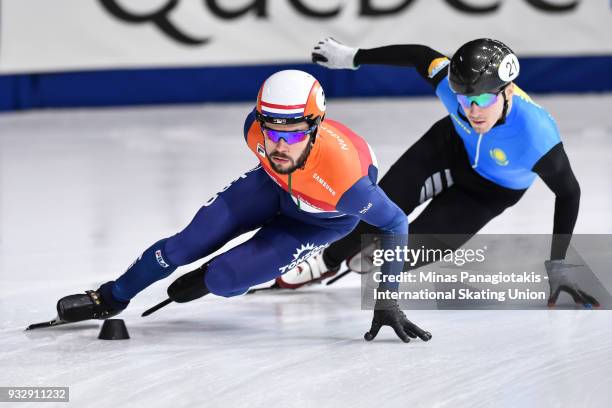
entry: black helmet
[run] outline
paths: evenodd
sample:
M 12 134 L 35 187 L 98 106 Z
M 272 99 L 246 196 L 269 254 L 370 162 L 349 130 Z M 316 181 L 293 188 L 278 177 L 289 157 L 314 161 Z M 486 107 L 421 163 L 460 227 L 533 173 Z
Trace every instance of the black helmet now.
M 484 93 L 496 93 L 518 76 L 520 67 L 516 56 L 511 49 L 500 41 L 486 38 L 471 41 L 460 47 L 452 57 L 449 68 L 449 81 L 451 89 L 457 94 L 470 95 L 476 95 Z

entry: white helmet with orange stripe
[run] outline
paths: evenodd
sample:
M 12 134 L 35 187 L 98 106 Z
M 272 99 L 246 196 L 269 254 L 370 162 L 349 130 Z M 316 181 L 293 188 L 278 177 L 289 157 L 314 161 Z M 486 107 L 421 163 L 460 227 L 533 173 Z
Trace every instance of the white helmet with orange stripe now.
M 323 89 L 319 82 L 311 75 L 305 72 L 297 70 L 283 70 L 272 75 L 265 81 L 260 89 L 257 100 L 257 120 L 264 123 L 285 124 L 291 124 L 306 121 L 311 126 L 319 125 L 325 116 L 326 104 Z

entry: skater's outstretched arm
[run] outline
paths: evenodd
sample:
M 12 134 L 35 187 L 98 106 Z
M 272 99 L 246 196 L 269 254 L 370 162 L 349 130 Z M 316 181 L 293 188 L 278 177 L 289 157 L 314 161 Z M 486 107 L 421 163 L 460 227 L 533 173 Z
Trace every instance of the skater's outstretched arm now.
M 536 164 L 533 169 L 553 192 L 556 197 L 555 201 L 554 224 L 553 231 L 554 237 L 551 249 L 551 260 L 564 259 L 578 215 L 581 191 L 579 184 L 572 170 L 569 160 L 563 147 L 562 143 L 559 143 L 541 158 Z
M 566 254 L 578 215 L 580 198 L 581 193 L 579 184 L 571 168 L 569 160 L 561 142 L 543 156 L 536 164 L 533 169 L 556 195 L 555 205 L 553 235 L 550 260 L 546 261 L 545 265 L 549 279 L 550 293 L 547 306 L 551 307 L 555 305 L 561 292 L 566 292 L 573 298 L 574 302 L 587 308 L 598 307 L 599 303 L 593 296 L 581 289 L 579 285 L 581 269 L 581 265 L 573 265 L 565 261 Z
M 423 78 L 435 88 L 440 81 L 447 75 L 448 58 L 439 52 L 425 45 L 411 44 L 390 45 L 369 49 L 359 49 L 345 45 L 331 38 L 327 38 L 318 42 L 312 50 L 312 62 L 333 69 L 357 69 L 361 65 L 369 64 L 414 67 Z
M 391 201 L 380 187 L 375 184 L 375 178 L 364 177 L 345 193 L 336 207 L 344 212 L 359 216 L 363 221 L 380 228 L 382 233 L 381 249 L 394 251 L 397 247 L 402 248 L 407 245 L 408 223 L 406 215 L 396 204 Z M 420 337 L 423 341 L 431 340 L 431 334 L 409 321 L 399 307 L 397 300 L 390 298 L 376 299 L 374 314 L 370 330 L 364 336 L 367 341 L 373 340 L 382 326 L 391 326 L 399 338 L 406 343 L 412 338 Z M 384 276 L 401 274 L 403 264 L 401 260 L 389 262 L 385 262 L 382 267 L 382 272 Z M 398 291 L 398 283 L 390 283 L 385 278 L 386 282 L 379 285 L 378 293 Z

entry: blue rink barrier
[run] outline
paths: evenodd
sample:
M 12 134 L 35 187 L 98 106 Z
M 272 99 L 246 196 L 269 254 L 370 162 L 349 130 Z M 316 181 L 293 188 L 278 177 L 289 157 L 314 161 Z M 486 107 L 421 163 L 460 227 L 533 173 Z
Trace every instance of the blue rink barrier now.
M 281 69 L 300 69 L 311 73 L 320 80 L 328 97 L 389 97 L 433 95 L 431 88 L 419 76 L 414 69 L 382 66 L 365 66 L 356 71 L 344 70 L 330 70 L 311 64 L 281 65 L 130 69 L 9 75 L 0 75 L 0 111 L 46 108 L 85 107 L 241 101 L 254 101 L 261 82 L 268 76 Z M 565 93 L 612 92 L 612 55 L 605 56 L 555 57 L 526 57 L 521 59 L 521 74 L 517 82 L 526 91 L 532 93 Z

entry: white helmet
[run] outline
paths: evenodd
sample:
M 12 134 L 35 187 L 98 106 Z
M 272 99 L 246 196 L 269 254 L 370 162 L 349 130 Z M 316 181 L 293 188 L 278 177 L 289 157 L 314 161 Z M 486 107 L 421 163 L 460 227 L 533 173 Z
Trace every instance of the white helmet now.
M 318 125 L 324 118 L 326 105 L 323 89 L 318 81 L 311 75 L 305 72 L 297 70 L 283 70 L 272 75 L 262 85 L 258 95 L 256 108 L 258 121 L 279 124 L 288 124 L 307 121 L 310 126 Z

